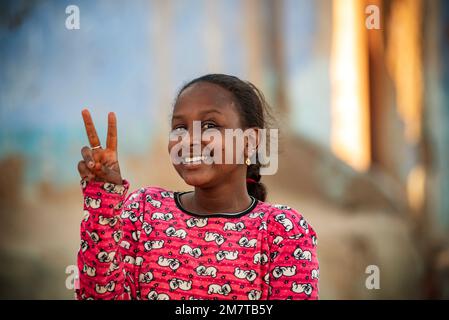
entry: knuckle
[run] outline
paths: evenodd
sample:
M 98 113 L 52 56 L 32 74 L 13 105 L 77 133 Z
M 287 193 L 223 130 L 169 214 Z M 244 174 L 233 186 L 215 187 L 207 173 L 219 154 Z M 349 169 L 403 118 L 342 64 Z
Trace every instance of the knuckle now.
M 90 148 L 87 146 L 83 146 L 81 150 L 81 153 L 84 155 L 89 153 L 90 152 Z

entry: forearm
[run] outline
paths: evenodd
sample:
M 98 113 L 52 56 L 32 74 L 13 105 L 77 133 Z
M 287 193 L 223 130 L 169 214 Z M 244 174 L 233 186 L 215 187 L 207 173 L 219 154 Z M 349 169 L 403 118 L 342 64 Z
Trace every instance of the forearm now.
M 77 299 L 83 299 L 91 298 L 98 299 L 108 299 L 119 298 L 124 295 L 124 287 L 123 264 L 118 254 L 122 231 L 120 215 L 122 205 L 123 204 L 129 185 L 124 179 L 124 185 L 114 185 L 106 183 L 96 182 L 88 182 L 82 181 L 84 201 L 84 215 L 81 225 L 81 245 L 78 254 L 79 282 L 79 289 L 77 289 Z

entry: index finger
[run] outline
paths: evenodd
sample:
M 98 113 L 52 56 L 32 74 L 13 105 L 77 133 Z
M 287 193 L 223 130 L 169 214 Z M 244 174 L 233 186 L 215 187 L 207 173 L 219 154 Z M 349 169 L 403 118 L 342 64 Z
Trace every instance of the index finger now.
M 108 124 L 107 139 L 106 144 L 107 148 L 108 148 L 115 151 L 117 150 L 117 124 L 116 117 L 114 112 L 110 112 L 108 115 Z
M 97 134 L 96 130 L 89 111 L 87 109 L 83 109 L 85 110 L 82 110 L 82 115 L 84 122 L 89 142 L 91 147 L 95 147 L 100 145 L 100 141 Z

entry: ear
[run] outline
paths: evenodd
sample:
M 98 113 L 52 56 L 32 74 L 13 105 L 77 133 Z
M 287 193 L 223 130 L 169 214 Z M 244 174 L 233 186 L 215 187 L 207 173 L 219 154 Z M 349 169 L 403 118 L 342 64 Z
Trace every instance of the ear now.
M 245 149 L 244 153 L 246 158 L 250 157 L 248 158 L 252 159 L 256 155 L 257 151 L 260 141 L 260 136 L 259 138 L 260 133 L 259 128 L 255 127 L 254 128 L 250 128 L 245 130 L 246 131 L 244 132 L 249 134 L 245 134 Z

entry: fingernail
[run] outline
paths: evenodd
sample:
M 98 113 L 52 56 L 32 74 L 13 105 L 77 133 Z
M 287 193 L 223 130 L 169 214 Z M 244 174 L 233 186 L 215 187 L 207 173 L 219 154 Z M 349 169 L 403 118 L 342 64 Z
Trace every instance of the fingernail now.
M 91 169 L 94 165 L 94 162 L 90 161 L 88 164 L 88 165 Z

